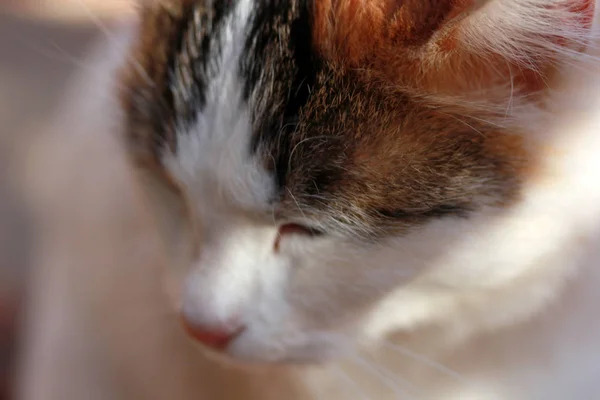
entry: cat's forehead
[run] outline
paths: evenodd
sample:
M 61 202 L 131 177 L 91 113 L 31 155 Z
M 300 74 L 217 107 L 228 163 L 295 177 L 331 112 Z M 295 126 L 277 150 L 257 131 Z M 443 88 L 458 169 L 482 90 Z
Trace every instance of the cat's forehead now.
M 125 106 L 130 113 L 132 143 L 144 159 L 167 171 L 193 191 L 209 181 L 221 187 L 228 187 L 227 180 L 232 181 L 229 187 L 239 193 L 230 195 L 238 199 L 245 197 L 241 193 L 261 193 L 256 203 L 263 203 L 277 196 L 277 184 L 282 182 L 273 179 L 279 152 L 287 151 L 283 142 L 298 120 L 300 109 L 306 104 L 319 67 L 313 44 L 309 6 L 302 0 L 259 1 L 253 0 L 207 1 L 161 3 L 146 10 L 142 23 L 137 57 L 143 61 L 139 67 L 146 69 L 142 75 L 132 65 L 134 80 L 126 83 L 135 92 L 126 96 Z

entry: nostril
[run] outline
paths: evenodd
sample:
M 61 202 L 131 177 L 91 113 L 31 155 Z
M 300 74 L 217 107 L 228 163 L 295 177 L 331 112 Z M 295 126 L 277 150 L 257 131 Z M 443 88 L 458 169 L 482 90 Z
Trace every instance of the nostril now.
M 212 328 L 203 327 L 190 322 L 183 316 L 182 321 L 183 327 L 189 336 L 200 343 L 212 349 L 222 351 L 240 334 L 243 328 L 239 328 L 233 329 L 224 327 Z

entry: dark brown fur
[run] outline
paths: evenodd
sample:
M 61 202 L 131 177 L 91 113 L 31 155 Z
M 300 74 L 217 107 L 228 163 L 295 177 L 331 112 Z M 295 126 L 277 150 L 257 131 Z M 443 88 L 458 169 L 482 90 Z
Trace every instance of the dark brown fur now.
M 470 117 L 471 110 L 459 107 L 443 106 L 424 98 L 418 99 L 394 90 L 357 72 L 350 72 L 339 69 L 320 76 L 319 85 L 302 114 L 291 144 L 285 149 L 275 147 L 269 151 L 290 162 L 281 209 L 282 214 L 290 213 L 297 218 L 299 203 L 305 215 L 313 213 L 316 218 L 337 216 L 341 224 L 350 222 L 359 228 L 372 230 L 372 233 L 398 229 L 444 215 L 467 216 L 468 212 L 484 205 L 501 205 L 514 200 L 518 194 L 528 159 L 520 136 Z

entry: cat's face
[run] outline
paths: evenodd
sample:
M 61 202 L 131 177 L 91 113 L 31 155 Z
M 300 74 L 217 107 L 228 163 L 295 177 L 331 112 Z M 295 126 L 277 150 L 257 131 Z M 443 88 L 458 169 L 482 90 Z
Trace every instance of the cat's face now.
M 128 137 L 133 158 L 148 179 L 149 192 L 161 217 L 173 260 L 167 280 L 175 281 L 182 314 L 189 323 L 208 331 L 236 330 L 224 352 L 238 360 L 265 362 L 319 362 L 343 355 L 363 340 L 378 340 L 393 331 L 426 322 L 445 312 L 443 302 L 451 294 L 491 286 L 516 273 L 492 256 L 484 238 L 487 226 L 517 200 L 535 158 L 517 114 L 532 107 L 544 67 L 557 59 L 541 38 L 535 50 L 540 57 L 523 60 L 528 49 L 518 38 L 542 28 L 531 24 L 493 38 L 478 38 L 477 2 L 433 1 L 216 1 L 168 0 L 149 6 L 144 14 L 134 59 L 125 74 L 124 106 L 128 116 Z M 509 41 L 523 47 L 513 60 L 500 52 Z M 555 16 L 574 18 L 582 11 L 562 9 Z M 540 1 L 529 1 L 530 12 L 541 11 Z M 572 26 L 585 25 L 583 19 L 572 20 Z

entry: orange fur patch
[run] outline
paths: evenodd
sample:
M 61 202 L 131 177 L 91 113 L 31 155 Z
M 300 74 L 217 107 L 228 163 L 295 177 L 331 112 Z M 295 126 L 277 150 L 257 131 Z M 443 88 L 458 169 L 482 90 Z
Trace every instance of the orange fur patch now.
M 431 37 L 448 18 L 460 14 L 463 1 L 457 2 L 453 1 L 395 0 L 324 0 L 315 5 L 315 45 L 326 55 L 353 65 L 370 58 L 376 58 L 391 45 L 397 48 L 421 45 Z
M 539 48 L 531 48 L 531 57 L 523 64 L 523 60 L 510 60 L 510 46 L 493 41 L 494 26 L 487 26 L 491 37 L 487 38 L 465 36 L 465 30 L 480 22 L 474 16 L 483 3 L 470 0 L 325 0 L 315 5 L 315 20 L 314 35 L 316 48 L 325 58 L 348 68 L 368 68 L 380 74 L 393 84 L 431 93 L 460 94 L 467 92 L 477 92 L 486 87 L 512 79 L 514 85 L 526 92 L 542 87 L 539 75 L 543 75 L 556 64 L 552 54 L 542 54 Z M 582 28 L 589 28 L 594 10 L 594 0 L 576 0 L 558 4 L 568 21 L 564 21 L 565 26 L 573 25 L 575 31 Z M 558 30 L 555 38 L 540 38 L 540 40 L 566 46 L 572 45 L 571 38 L 562 36 Z M 488 23 L 484 14 L 481 25 Z M 541 19 L 549 17 L 540 14 Z M 505 40 L 511 40 L 508 34 Z M 556 22 L 549 19 L 547 23 Z

